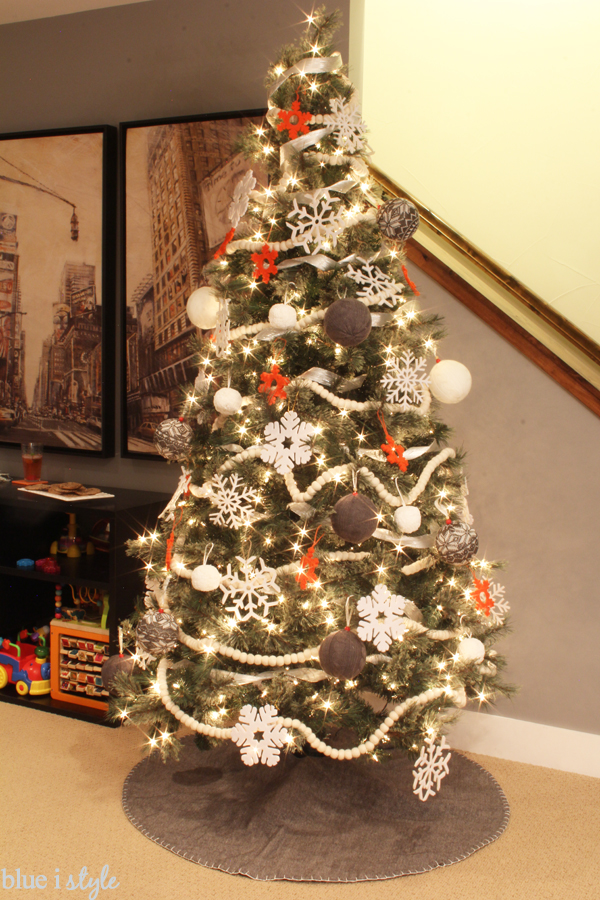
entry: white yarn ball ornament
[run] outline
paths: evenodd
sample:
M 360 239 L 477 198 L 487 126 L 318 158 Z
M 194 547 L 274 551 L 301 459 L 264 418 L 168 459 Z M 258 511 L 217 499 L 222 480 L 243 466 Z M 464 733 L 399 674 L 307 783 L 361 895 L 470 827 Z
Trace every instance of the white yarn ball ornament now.
M 458 651 L 459 656 L 463 662 L 472 663 L 481 663 L 485 655 L 485 646 L 479 639 L 473 638 L 466 638 L 459 643 L 458 647 Z
M 444 403 L 453 404 L 462 401 L 469 393 L 472 383 L 471 375 L 467 367 L 461 363 L 453 360 L 441 360 L 435 364 L 430 373 L 430 390 L 434 397 Z
M 284 329 L 291 329 L 296 325 L 297 319 L 296 309 L 288 304 L 275 304 L 270 308 L 268 318 L 270 324 L 274 327 Z
M 215 393 L 213 401 L 215 409 L 220 413 L 224 415 L 232 415 L 240 410 L 242 403 L 242 396 L 236 389 L 224 387 L 220 389 Z
M 203 564 L 195 568 L 192 572 L 191 582 L 194 589 L 199 591 L 206 592 L 215 590 L 220 585 L 221 579 L 221 575 L 219 571 L 215 566 L 208 564 Z
M 421 526 L 421 514 L 418 508 L 414 506 L 402 506 L 396 510 L 394 517 L 394 521 L 399 531 L 409 534 L 415 532 Z
M 190 296 L 188 300 L 186 309 L 189 320 L 197 327 L 206 330 L 214 328 L 217 323 L 217 317 L 219 310 L 219 301 L 213 290 L 209 286 L 204 286 L 194 291 Z

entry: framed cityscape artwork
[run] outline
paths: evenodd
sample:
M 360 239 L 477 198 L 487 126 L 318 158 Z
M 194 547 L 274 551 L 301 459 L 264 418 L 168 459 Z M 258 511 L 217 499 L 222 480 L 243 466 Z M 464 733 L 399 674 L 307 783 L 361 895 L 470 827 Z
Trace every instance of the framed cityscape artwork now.
M 209 262 L 231 228 L 228 212 L 235 184 L 251 167 L 260 183 L 265 183 L 264 171 L 252 165 L 236 148 L 237 140 L 249 125 L 263 123 L 263 109 L 243 112 L 122 124 L 120 133 L 123 210 L 125 317 L 123 323 L 123 391 L 122 456 L 140 458 L 159 458 L 153 443 L 153 431 L 163 419 L 179 415 L 182 385 L 195 379 L 190 339 L 195 329 L 186 317 L 186 302 L 191 292 L 202 283 L 202 268 Z
M 116 129 L 106 126 L 0 135 L 0 444 L 10 445 L 33 441 L 44 444 L 45 450 L 106 457 L 114 455 L 114 249 Z

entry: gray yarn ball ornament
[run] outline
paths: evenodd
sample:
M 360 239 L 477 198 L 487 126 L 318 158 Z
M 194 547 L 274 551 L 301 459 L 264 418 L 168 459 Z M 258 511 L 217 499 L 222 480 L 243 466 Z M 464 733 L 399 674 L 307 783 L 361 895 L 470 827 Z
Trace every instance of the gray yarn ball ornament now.
M 344 347 L 350 347 L 357 346 L 369 336 L 372 326 L 372 320 L 369 308 L 361 301 L 353 298 L 336 300 L 327 310 L 323 320 L 324 331 L 331 340 Z
M 345 541 L 359 544 L 371 537 L 378 526 L 377 509 L 370 499 L 358 493 L 354 493 L 345 496 L 338 501 L 331 516 L 331 525 L 335 533 Z
M 155 657 L 163 655 L 179 645 L 179 626 L 171 614 L 157 610 L 153 610 L 144 614 L 137 624 L 136 635 L 137 642 L 141 649 Z
M 360 673 L 366 664 L 366 648 L 362 640 L 352 631 L 345 629 L 329 635 L 321 644 L 319 648 L 319 659 L 322 669 L 329 675 L 336 678 L 351 679 Z
M 157 426 L 154 436 L 154 444 L 158 452 L 167 459 L 178 461 L 186 458 L 189 454 L 190 449 L 193 437 L 193 430 L 189 425 L 176 418 L 166 419 Z
M 379 209 L 377 215 L 377 222 L 381 232 L 387 237 L 399 241 L 406 241 L 416 232 L 419 226 L 419 214 L 417 208 L 409 201 L 402 198 L 398 198 L 386 202 Z
M 436 549 L 444 561 L 454 564 L 463 564 L 467 562 L 474 556 L 478 549 L 478 537 L 476 531 L 469 525 L 465 523 L 448 523 L 438 533 L 436 537 Z
M 118 674 L 122 674 L 130 675 L 133 671 L 135 663 L 132 656 L 128 655 L 115 654 L 107 659 L 103 664 L 101 668 L 101 677 L 104 688 L 111 693 L 115 693 L 113 686 L 113 681 Z

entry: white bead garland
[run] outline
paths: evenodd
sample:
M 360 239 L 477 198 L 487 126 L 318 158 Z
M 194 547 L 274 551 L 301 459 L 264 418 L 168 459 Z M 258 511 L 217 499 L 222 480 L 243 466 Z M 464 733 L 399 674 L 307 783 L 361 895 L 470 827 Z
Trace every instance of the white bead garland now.
M 318 751 L 333 759 L 347 760 L 373 751 L 385 735 L 381 726 L 365 741 L 356 747 L 342 750 L 328 746 L 306 725 L 297 719 L 279 717 L 278 721 L 286 728 L 293 728 L 305 736 L 308 743 Z M 204 734 L 221 739 L 231 739 L 231 729 L 212 726 L 199 722 L 179 708 L 170 698 L 167 680 L 168 659 L 162 658 L 157 669 L 157 680 L 160 699 L 165 707 L 179 721 L 191 729 Z M 395 722 L 411 708 L 415 706 L 423 706 L 446 694 L 446 688 L 435 688 L 401 702 L 389 712 L 385 721 Z

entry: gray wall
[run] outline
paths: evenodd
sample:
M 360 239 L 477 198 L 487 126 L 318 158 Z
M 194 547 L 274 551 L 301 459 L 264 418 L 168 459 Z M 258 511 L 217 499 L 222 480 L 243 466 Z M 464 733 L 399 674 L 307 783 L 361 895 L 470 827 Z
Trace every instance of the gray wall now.
M 497 646 L 509 659 L 508 679 L 522 687 L 516 699 L 498 702 L 498 712 L 508 717 L 600 734 L 600 597 L 597 561 L 600 480 L 598 473 L 599 419 L 418 268 L 408 267 L 421 292 L 421 308 L 434 310 L 444 316 L 448 336 L 438 347 L 440 357 L 462 361 L 473 375 L 473 389 L 462 403 L 442 408 L 442 418 L 456 430 L 452 445 L 466 448 L 470 511 L 479 535 L 481 556 L 508 562 L 507 570 L 496 573 L 493 579 L 505 585 L 511 609 L 512 633 Z
M 490 557 L 508 559 L 510 566 L 501 576 L 511 603 L 514 632 L 501 645 L 510 660 L 509 678 L 521 685 L 521 694 L 512 702 L 499 702 L 498 713 L 516 718 L 594 733 L 600 733 L 599 664 L 600 624 L 595 551 L 600 494 L 597 471 L 598 419 L 426 276 L 412 266 L 412 274 L 421 289 L 423 305 L 440 311 L 446 318 L 449 336 L 440 349 L 441 356 L 462 360 L 474 375 L 473 391 L 462 404 L 444 409 L 444 416 L 456 430 L 456 445 L 464 444 L 469 453 L 470 505 L 484 552 Z M 0 27 L 0 74 L 3 82 L 1 123 L 3 132 L 101 123 L 259 107 L 265 104 L 263 81 L 266 69 L 279 45 L 293 40 L 302 14 L 294 1 L 262 0 L 210 3 L 205 0 L 155 0 L 143 3 Z M 52 479 L 73 479 L 95 484 L 170 490 L 177 481 L 177 468 L 161 463 L 117 459 L 95 460 L 48 454 L 45 473 Z M 0 469 L 20 470 L 18 453 L 0 447 Z M 340 39 L 340 48 L 347 59 L 347 31 Z M 348 22 L 348 0 L 337 3 Z

